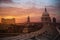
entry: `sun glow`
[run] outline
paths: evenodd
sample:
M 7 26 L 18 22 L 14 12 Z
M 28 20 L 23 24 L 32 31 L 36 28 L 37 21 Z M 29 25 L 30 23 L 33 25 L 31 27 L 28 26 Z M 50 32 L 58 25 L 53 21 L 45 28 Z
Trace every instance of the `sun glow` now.
M 6 16 L 2 18 L 9 19 L 16 18 L 13 16 Z

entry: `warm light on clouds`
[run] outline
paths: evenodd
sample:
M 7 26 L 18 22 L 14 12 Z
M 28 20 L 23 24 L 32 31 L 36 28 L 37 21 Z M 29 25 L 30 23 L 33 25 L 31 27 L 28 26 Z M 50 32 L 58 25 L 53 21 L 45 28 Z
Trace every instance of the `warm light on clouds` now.
M 9 19 L 16 18 L 13 16 L 6 16 L 4 17 L 1 18 Z
M 28 16 L 30 16 L 31 19 L 31 21 L 40 21 L 40 20 L 42 13 L 44 12 L 44 9 L 46 7 L 48 11 L 49 14 L 50 14 L 51 17 L 56 17 L 57 19 L 60 20 L 60 19 L 57 18 L 60 17 L 60 11 L 59 11 L 60 9 L 59 8 L 60 7 L 59 4 L 60 4 L 60 2 L 59 2 L 60 0 L 7 0 L 5 1 L 5 0 L 0 0 L 0 15 L 1 17 L 0 18 L 4 17 L 4 18 L 16 18 L 16 22 L 25 22 L 27 19 Z M 1 19 L 0 20 L 1 20 Z

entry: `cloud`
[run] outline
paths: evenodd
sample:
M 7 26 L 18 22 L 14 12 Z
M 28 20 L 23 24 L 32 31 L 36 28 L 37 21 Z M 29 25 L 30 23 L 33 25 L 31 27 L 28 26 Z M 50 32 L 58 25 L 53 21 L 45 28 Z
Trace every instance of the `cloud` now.
M 12 0 L 0 0 L 0 3 L 7 3 L 12 2 Z

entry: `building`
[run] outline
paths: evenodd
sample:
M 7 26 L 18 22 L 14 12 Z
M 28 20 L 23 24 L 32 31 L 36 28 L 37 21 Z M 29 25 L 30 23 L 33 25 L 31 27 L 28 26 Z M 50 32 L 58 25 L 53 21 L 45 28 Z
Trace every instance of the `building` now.
M 30 21 L 30 17 L 28 15 L 27 19 L 27 23 L 24 29 L 23 28 L 23 33 L 28 33 L 29 31 Z
M 51 23 L 51 19 L 49 13 L 48 14 L 46 7 L 45 10 L 43 14 L 42 15 L 41 19 L 42 23 L 46 23 L 44 24 L 48 23 Z
M 15 24 L 15 18 L 9 19 L 1 18 L 1 23 L 4 24 Z
M 43 14 L 42 13 L 41 22 L 42 20 L 41 24 L 38 24 L 41 25 L 42 24 L 43 25 L 41 29 L 40 30 L 39 32 L 39 30 L 34 32 L 34 33 L 31 34 L 32 36 L 33 34 L 34 36 L 34 37 L 29 38 L 31 39 L 30 40 L 60 40 L 60 35 L 57 30 L 56 27 L 58 27 L 54 25 L 58 24 L 56 22 L 56 18 L 54 16 L 53 21 L 52 23 L 51 18 L 46 8 L 45 9 L 45 10 Z M 36 33 L 38 35 L 35 35 L 34 34 Z M 40 32 L 41 34 L 38 33 Z M 30 39 L 26 39 L 28 40 Z M 59 24 L 59 26 L 60 26 L 60 25 Z M 37 29 L 37 26 L 36 27 Z
M 30 23 L 30 17 L 28 15 L 27 19 L 27 23 Z
M 55 38 L 58 38 L 56 39 L 57 40 L 57 39 L 60 39 L 59 37 L 60 37 L 60 36 L 58 36 L 59 34 L 56 28 L 57 26 L 54 25 L 57 24 L 56 22 L 56 18 L 53 18 L 53 22 L 51 22 L 51 18 L 46 8 L 45 8 L 44 13 L 42 14 L 41 20 L 42 22 L 41 23 L 39 22 L 38 23 L 32 23 L 30 22 L 30 17 L 29 16 L 27 17 L 27 23 L 24 25 L 24 28 L 23 25 L 20 26 L 20 25 L 19 26 L 18 25 L 16 27 L 14 26 L 15 28 L 14 28 L 15 34 L 17 32 L 18 33 L 19 32 L 19 34 L 22 32 L 24 33 L 29 33 L 29 34 L 26 34 L 27 35 L 23 34 L 24 37 L 22 38 L 23 39 L 26 35 L 29 37 L 26 39 L 29 40 L 28 38 L 30 37 L 32 39 L 35 40 L 36 38 L 37 40 L 55 40 Z M 9 24 L 9 22 L 12 22 L 8 20 L 7 22 L 5 22 L 6 20 L 2 20 L 2 23 L 6 23 L 7 24 L 8 23 Z M 13 28 L 11 28 L 9 27 L 9 29 L 10 31 L 9 32 L 13 32 L 11 31 Z M 18 38 L 22 37 L 19 35 Z M 31 32 L 29 33 L 29 31 Z M 33 25 L 30 25 L 33 24 Z M 36 29 L 37 29 L 37 32 Z M 15 21 L 13 20 L 13 21 Z M 56 23 L 54 24 L 54 23 Z M 60 26 L 59 24 L 58 24 Z M 40 26 L 42 26 L 40 27 Z M 32 28 L 30 29 L 30 28 Z M 13 22 L 14 23 L 14 22 Z M 10 23 L 11 24 L 11 23 Z M 23 28 L 22 28 L 23 27 Z M 41 27 L 42 27 L 42 28 Z M 38 30 L 39 29 L 39 30 Z M 16 30 L 16 31 L 15 31 Z M 20 32 L 21 31 L 21 32 Z M 25 35 L 25 36 L 24 35 Z M 29 35 L 29 36 L 28 35 Z M 33 35 L 34 35 L 34 36 Z M 33 36 L 33 37 L 32 36 Z M 16 37 L 15 37 L 16 38 Z M 14 39 L 14 38 L 13 39 Z
M 47 38 L 51 40 L 54 39 L 55 36 L 59 35 L 58 31 L 57 30 L 55 25 L 54 27 L 54 25 L 51 21 L 50 15 L 49 14 L 46 8 L 45 9 L 45 10 L 43 14 L 42 15 L 41 19 L 43 26 L 44 29 L 42 29 L 46 31 L 44 33 L 43 31 L 41 38 Z M 54 17 L 53 22 L 56 22 L 56 19 Z
M 53 23 L 56 23 L 56 19 L 57 18 L 53 17 Z

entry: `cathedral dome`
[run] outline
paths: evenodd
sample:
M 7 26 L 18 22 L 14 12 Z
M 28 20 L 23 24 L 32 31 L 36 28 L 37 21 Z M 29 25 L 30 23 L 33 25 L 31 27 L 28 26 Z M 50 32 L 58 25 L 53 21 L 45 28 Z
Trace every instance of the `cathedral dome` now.
M 46 7 L 45 10 L 43 14 L 42 13 L 41 21 L 44 22 L 51 22 L 51 19 L 48 12 L 47 11 Z
M 49 12 L 48 14 L 46 7 L 45 10 L 42 16 L 49 16 Z

